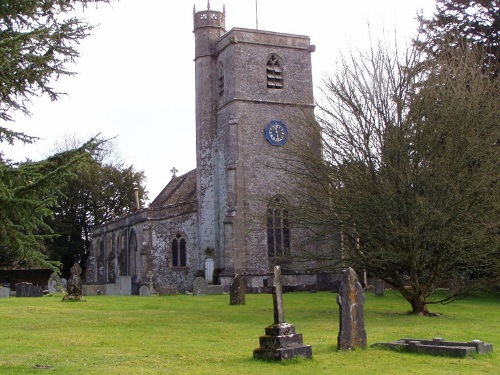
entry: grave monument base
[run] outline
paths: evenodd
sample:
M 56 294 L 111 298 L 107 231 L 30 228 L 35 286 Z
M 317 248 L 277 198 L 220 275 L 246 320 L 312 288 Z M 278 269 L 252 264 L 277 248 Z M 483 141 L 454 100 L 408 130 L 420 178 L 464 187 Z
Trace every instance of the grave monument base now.
M 288 360 L 299 356 L 307 359 L 312 357 L 312 347 L 309 345 L 304 345 L 302 334 L 296 334 L 294 325 L 287 323 L 281 323 L 279 324 L 274 324 L 265 328 L 266 335 L 259 338 L 260 343 L 260 347 L 254 350 L 253 354 L 254 358 L 280 361 L 281 360 Z

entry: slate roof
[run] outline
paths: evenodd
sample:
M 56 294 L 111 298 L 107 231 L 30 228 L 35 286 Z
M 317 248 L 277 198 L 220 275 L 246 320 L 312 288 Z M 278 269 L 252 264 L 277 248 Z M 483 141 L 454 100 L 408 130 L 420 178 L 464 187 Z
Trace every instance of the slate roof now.
M 196 199 L 196 169 L 193 170 L 183 175 L 173 177 L 171 180 L 149 206 L 151 208 L 159 208 L 174 205 L 185 202 L 191 201 Z

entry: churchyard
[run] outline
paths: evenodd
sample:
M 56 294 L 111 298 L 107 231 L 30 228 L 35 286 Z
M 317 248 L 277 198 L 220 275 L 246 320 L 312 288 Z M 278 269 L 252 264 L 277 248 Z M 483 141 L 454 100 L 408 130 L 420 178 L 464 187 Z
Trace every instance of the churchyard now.
M 368 343 L 367 350 L 337 351 L 339 312 L 335 293 L 284 293 L 286 320 L 294 324 L 303 337 L 305 343 L 312 346 L 313 356 L 312 360 L 298 359 L 281 362 L 270 362 L 254 359 L 252 353 L 259 345 L 259 339 L 265 327 L 273 323 L 273 302 L 270 294 L 246 294 L 246 305 L 230 305 L 229 295 L 212 295 L 208 296 L 184 295 L 142 297 L 138 296 L 122 297 L 100 296 L 86 297 L 84 302 L 61 302 L 61 294 L 49 295 L 39 298 L 0 298 L 0 374 L 7 374 L 71 374 L 337 374 L 500 374 L 500 355 L 498 351 L 469 358 L 457 358 L 398 352 L 372 348 L 373 343 L 391 341 L 406 337 L 428 338 L 441 337 L 447 340 L 467 341 L 479 339 L 493 344 L 495 349 L 500 347 L 500 295 L 471 298 L 447 305 L 432 306 L 432 311 L 442 314 L 437 317 L 412 316 L 405 313 L 409 307 L 397 292 L 387 291 L 384 296 L 378 297 L 371 292 L 366 292 L 365 311 L 365 325 Z

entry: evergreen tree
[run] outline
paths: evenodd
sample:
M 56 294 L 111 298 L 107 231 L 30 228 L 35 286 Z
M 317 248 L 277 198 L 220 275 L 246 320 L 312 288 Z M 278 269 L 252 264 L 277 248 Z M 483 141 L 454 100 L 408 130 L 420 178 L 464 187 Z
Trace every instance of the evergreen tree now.
M 449 51 L 450 47 L 480 47 L 485 51 L 484 66 L 487 70 L 492 70 L 495 76 L 498 75 L 498 64 L 500 60 L 500 1 L 496 0 L 437 0 L 437 11 L 431 19 L 426 19 L 419 15 L 421 37 L 416 42 L 418 47 L 428 54 L 429 59 L 434 60 L 440 54 Z
M 106 3 L 110 0 L 1 0 L 0 5 L 0 120 L 4 123 L 12 120 L 12 113 L 17 110 L 29 115 L 28 107 L 32 96 L 47 95 L 54 101 L 61 95 L 52 86 L 52 82 L 64 75 L 71 75 L 66 66 L 78 56 L 75 45 L 89 34 L 92 26 L 81 20 L 70 15 L 77 5 L 86 6 L 90 3 Z M 53 235 L 45 220 L 52 215 L 51 209 L 55 203 L 55 197 L 74 168 L 80 167 L 89 161 L 88 156 L 99 144 L 94 139 L 79 148 L 55 155 L 43 161 L 17 164 L 3 158 L 0 149 L 0 266 L 33 265 L 54 267 L 53 263 L 48 262 L 44 254 L 43 240 Z M 0 143 L 13 143 L 17 141 L 28 143 L 35 142 L 36 138 L 0 125 Z

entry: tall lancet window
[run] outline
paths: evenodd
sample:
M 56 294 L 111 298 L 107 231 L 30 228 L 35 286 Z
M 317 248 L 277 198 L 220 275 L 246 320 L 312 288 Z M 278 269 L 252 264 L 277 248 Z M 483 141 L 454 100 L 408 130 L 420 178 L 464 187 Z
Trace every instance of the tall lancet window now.
M 267 87 L 275 89 L 283 89 L 283 64 L 280 58 L 275 54 L 271 54 L 267 62 L 266 70 L 267 72 Z
M 286 208 L 286 202 L 282 196 L 276 196 L 269 202 L 267 212 L 267 231 L 268 253 L 268 257 L 285 257 L 290 255 L 290 230 L 288 210 Z
M 175 237 L 172 241 L 171 251 L 172 257 L 172 267 L 186 267 L 187 263 L 186 243 L 186 239 L 182 235 L 181 233 L 177 233 Z

